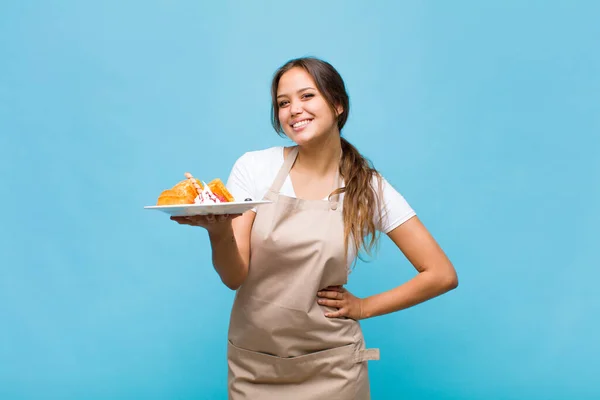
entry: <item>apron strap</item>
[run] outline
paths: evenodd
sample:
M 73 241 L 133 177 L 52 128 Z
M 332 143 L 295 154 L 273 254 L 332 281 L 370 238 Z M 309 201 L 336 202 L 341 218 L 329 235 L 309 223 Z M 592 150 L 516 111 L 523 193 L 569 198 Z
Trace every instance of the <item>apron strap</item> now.
M 269 190 L 274 193 L 278 193 L 283 185 L 297 157 L 299 150 L 298 146 L 294 146 L 290 151 L 286 157 L 283 164 L 278 173 L 271 186 Z
M 283 164 L 280 169 L 269 190 L 272 193 L 279 193 L 297 157 L 299 152 L 299 146 L 294 146 L 285 158 Z M 339 205 L 339 193 L 332 196 L 330 195 L 328 200 L 330 204 L 330 208 L 333 210 L 337 209 Z M 337 190 L 341 185 L 341 179 L 339 170 L 339 166 L 336 170 L 336 175 L 334 181 L 334 190 Z M 340 155 L 340 160 L 341 162 L 342 153 Z
M 356 363 L 360 363 L 366 361 L 375 360 L 379 360 L 380 358 L 380 353 L 379 349 L 375 348 L 373 349 L 364 349 L 357 351 L 354 355 L 353 362 Z
M 328 199 L 330 204 L 330 208 L 333 210 L 337 210 L 339 203 L 340 194 L 339 193 L 334 195 L 330 195 Z M 341 187 L 341 183 L 340 168 L 339 165 L 337 169 L 336 168 L 336 173 L 334 181 L 334 191 Z M 343 153 L 340 153 L 340 164 L 341 166 L 341 161 Z

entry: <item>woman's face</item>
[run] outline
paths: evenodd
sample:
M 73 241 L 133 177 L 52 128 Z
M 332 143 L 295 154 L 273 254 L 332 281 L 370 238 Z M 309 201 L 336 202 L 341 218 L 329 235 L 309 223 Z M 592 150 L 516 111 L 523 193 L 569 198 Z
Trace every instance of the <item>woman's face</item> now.
M 337 124 L 337 119 L 326 100 L 317 89 L 316 85 L 311 75 L 302 68 L 296 67 L 283 74 L 279 82 L 277 93 L 278 117 L 285 134 L 298 145 L 312 145 L 320 143 L 330 135 L 335 134 L 339 135 Z M 341 107 L 338 107 L 337 113 L 342 113 Z

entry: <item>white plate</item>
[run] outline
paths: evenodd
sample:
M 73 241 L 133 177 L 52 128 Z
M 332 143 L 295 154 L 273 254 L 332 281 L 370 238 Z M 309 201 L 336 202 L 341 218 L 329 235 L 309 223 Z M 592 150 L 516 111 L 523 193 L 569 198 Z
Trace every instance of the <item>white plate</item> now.
M 173 216 L 184 216 L 205 215 L 212 214 L 216 215 L 225 214 L 241 214 L 255 207 L 265 204 L 271 203 L 271 201 L 246 201 L 242 202 L 229 202 L 214 204 L 192 204 L 172 205 L 146 206 L 143 208 L 153 210 L 158 210 Z

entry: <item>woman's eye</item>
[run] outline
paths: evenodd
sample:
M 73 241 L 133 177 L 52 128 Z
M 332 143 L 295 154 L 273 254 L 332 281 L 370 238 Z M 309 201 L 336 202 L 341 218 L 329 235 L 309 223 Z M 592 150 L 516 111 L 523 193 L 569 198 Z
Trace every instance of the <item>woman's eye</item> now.
M 286 101 L 281 101 L 280 103 L 279 101 L 279 106 L 280 108 L 285 106 L 290 102 Z
M 314 97 L 314 94 L 310 93 L 307 93 L 303 95 L 304 100 L 305 99 Z

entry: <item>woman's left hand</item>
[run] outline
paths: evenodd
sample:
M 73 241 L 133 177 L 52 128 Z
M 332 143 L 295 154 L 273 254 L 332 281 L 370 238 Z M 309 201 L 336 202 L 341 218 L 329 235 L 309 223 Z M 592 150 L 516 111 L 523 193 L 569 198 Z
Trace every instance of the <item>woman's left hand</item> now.
M 359 320 L 363 318 L 362 313 L 363 300 L 354 296 L 342 286 L 331 286 L 321 290 L 317 294 L 318 300 L 318 304 L 335 308 L 337 308 L 337 311 L 325 313 L 325 316 L 329 318 L 350 318 L 355 320 Z

